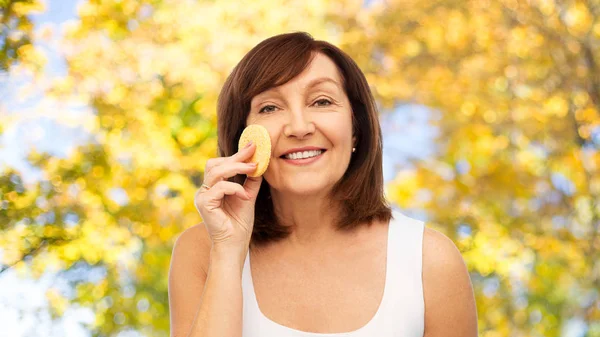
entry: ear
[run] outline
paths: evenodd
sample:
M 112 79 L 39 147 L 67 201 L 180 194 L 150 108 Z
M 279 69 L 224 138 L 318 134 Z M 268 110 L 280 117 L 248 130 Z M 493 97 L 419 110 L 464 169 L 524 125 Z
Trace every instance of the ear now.
M 352 139 L 353 148 L 354 147 L 356 147 L 356 139 L 355 135 Z

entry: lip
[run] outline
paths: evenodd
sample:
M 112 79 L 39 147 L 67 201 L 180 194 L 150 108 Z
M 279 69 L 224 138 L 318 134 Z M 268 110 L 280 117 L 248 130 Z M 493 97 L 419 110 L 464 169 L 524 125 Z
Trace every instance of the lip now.
M 327 151 L 323 151 L 322 153 L 317 156 L 309 158 L 303 159 L 290 159 L 283 157 L 279 159 L 281 159 L 288 163 L 292 165 L 302 166 L 311 164 L 319 160 L 326 152 Z
M 290 153 L 299 152 L 309 151 L 318 150 L 326 150 L 323 148 L 312 146 L 305 146 L 307 147 L 294 148 L 287 151 L 281 154 L 280 157 L 286 155 Z

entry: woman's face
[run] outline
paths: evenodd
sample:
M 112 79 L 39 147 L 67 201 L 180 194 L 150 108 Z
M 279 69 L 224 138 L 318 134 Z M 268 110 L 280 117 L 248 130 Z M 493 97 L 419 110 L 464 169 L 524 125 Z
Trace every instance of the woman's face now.
M 328 190 L 341 179 L 349 164 L 354 140 L 352 133 L 352 109 L 347 96 L 343 89 L 341 77 L 334 62 L 326 56 L 319 53 L 302 73 L 288 82 L 278 87 L 272 88 L 257 95 L 251 100 L 251 110 L 246 121 L 247 125 L 254 124 L 262 125 L 269 131 L 272 145 L 272 157 L 264 177 L 273 189 L 283 193 L 312 194 Z M 326 150 L 315 158 L 299 160 L 282 158 L 283 155 L 291 150 L 308 146 Z

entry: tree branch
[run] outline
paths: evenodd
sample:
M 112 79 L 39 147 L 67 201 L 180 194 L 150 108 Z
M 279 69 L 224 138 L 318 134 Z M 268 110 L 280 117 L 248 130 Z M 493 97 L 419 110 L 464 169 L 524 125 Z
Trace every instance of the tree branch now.
M 582 51 L 584 60 L 590 71 L 590 81 L 588 87 L 588 94 L 592 100 L 598 111 L 600 111 L 600 80 L 598 75 L 600 70 L 599 70 L 595 60 L 594 55 L 591 49 L 587 43 L 581 42 Z
M 2 268 L 0 268 L 0 275 L 6 271 L 13 267 L 20 262 L 24 261 L 27 257 L 31 256 L 32 257 L 36 255 L 40 250 L 40 249 L 46 245 L 47 245 L 48 241 L 45 239 L 41 241 L 39 245 L 33 248 L 32 248 L 23 255 L 20 259 L 13 263 L 8 265 L 2 266 Z

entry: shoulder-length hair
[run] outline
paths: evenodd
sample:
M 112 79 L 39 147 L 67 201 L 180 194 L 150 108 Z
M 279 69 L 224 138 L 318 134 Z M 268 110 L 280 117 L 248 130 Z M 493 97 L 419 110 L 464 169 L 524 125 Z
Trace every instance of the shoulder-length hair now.
M 341 211 L 335 220 L 338 230 L 348 231 L 363 225 L 370 225 L 373 220 L 388 222 L 392 217 L 392 211 L 384 196 L 384 185 L 382 163 L 382 135 L 376 105 L 365 76 L 354 61 L 344 52 L 330 43 L 313 39 L 308 33 L 296 32 L 273 36 L 261 42 L 246 54 L 228 77 L 219 95 L 217 107 L 218 141 L 218 156 L 223 157 L 230 156 L 238 152 L 237 145 L 249 114 L 252 98 L 265 90 L 282 85 L 299 75 L 310 63 L 316 53 L 321 53 L 329 57 L 336 65 L 343 81 L 343 86 L 351 104 L 352 114 L 353 133 L 356 138 L 356 150 L 352 155 L 349 165 L 344 175 L 333 187 L 329 202 Z M 281 224 L 274 211 L 268 182 L 263 180 L 255 205 L 255 220 L 250 245 L 260 245 L 279 240 L 288 236 L 291 232 L 290 228 Z M 227 180 L 243 184 L 246 175 L 237 175 Z

